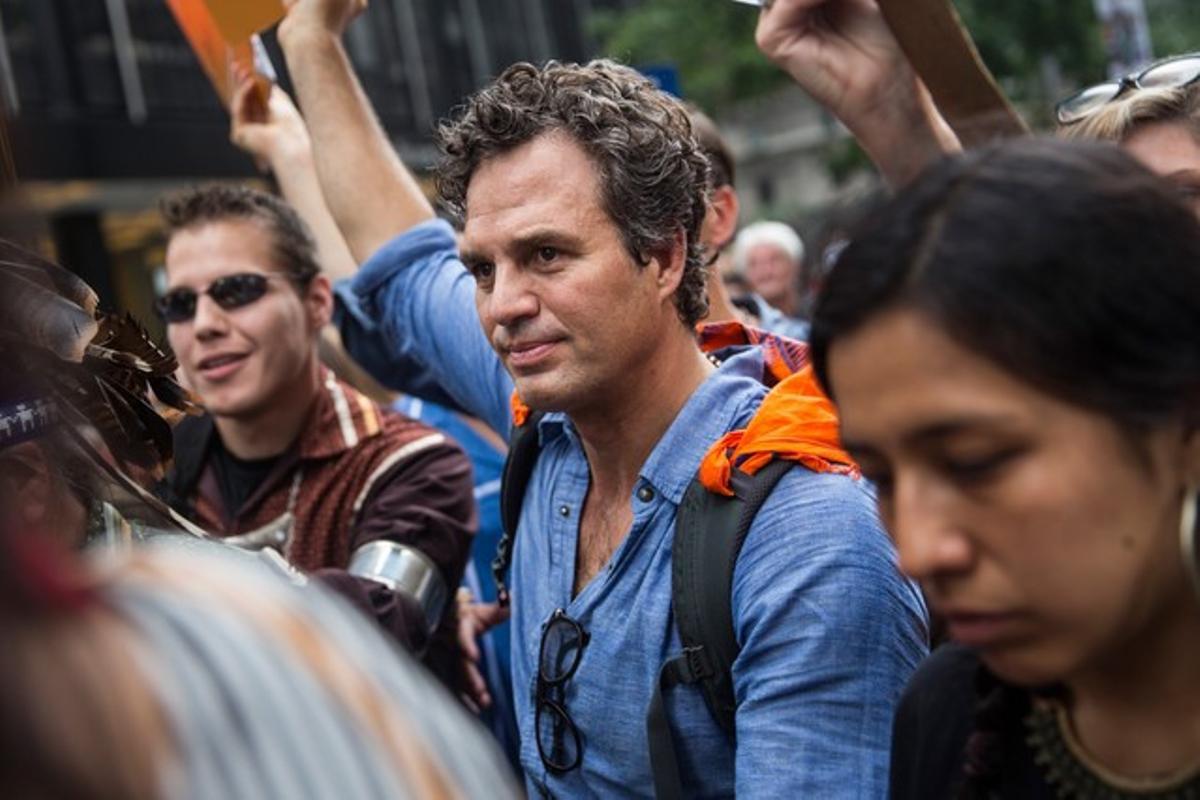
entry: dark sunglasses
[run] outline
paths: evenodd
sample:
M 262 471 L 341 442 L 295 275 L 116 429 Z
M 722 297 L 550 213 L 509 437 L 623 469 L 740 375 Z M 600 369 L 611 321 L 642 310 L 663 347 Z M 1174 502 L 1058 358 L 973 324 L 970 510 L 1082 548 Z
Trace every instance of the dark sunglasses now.
M 1137 89 L 1182 88 L 1200 80 L 1200 53 L 1192 53 L 1162 60 L 1151 65 L 1139 73 L 1127 76 L 1117 81 L 1108 81 L 1085 89 L 1058 103 L 1055 108 L 1056 117 L 1059 124 L 1070 125 L 1081 121 L 1109 103 Z
M 536 703 L 535 722 L 537 746 L 542 762 L 549 771 L 560 774 L 575 769 L 581 761 L 582 741 L 578 729 L 565 708 L 563 697 L 566 682 L 575 674 L 581 660 L 583 651 L 590 637 L 579 622 L 570 618 L 562 608 L 556 610 L 544 627 L 539 652 L 539 666 L 536 687 Z
M 199 294 L 209 295 L 223 310 L 233 310 L 253 303 L 266 294 L 269 278 L 287 278 L 286 274 L 270 275 L 258 273 L 239 273 L 221 277 L 214 281 L 201 293 L 185 287 L 170 290 L 156 301 L 156 311 L 167 324 L 190 321 L 195 315 Z

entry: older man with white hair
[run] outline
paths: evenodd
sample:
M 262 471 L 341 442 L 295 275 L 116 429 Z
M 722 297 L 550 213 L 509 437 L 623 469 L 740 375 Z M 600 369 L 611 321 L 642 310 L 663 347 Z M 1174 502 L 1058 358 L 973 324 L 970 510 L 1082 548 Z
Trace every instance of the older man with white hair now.
M 749 225 L 739 233 L 734 246 L 734 264 L 736 272 L 747 281 L 753 293 L 752 299 L 757 309 L 759 326 L 776 333 L 802 340 L 808 337 L 808 323 L 801 318 L 800 279 L 804 256 L 804 246 L 800 237 L 792 227 L 781 222 L 765 221 Z

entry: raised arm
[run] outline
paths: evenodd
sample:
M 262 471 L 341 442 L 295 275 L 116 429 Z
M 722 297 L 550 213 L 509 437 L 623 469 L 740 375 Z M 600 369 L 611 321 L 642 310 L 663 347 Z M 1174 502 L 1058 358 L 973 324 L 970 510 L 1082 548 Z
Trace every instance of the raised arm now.
M 340 39 L 348 23 L 365 8 L 366 0 L 285 0 L 288 11 L 277 33 L 307 125 L 317 175 L 324 200 L 360 268 L 351 280 L 338 282 L 335 320 L 348 352 L 385 385 L 462 410 L 485 421 L 505 438 L 510 428 L 509 397 L 514 386 L 482 332 L 474 306 L 475 283 L 460 263 L 452 229 L 436 218 L 417 181 L 398 158 L 358 82 Z
M 288 11 L 277 33 L 312 141 L 315 163 L 325 200 L 355 259 L 361 263 L 393 237 L 435 216 L 414 176 L 405 167 L 391 145 L 355 75 L 340 39 L 348 23 L 366 8 L 366 0 L 284 0 Z
M 231 141 L 254 158 L 259 168 L 273 173 L 283 196 L 309 226 L 316 240 L 320 266 L 333 279 L 351 277 L 358 267 L 325 202 L 312 157 L 312 149 L 305 123 L 289 96 L 277 86 L 271 86 L 269 97 L 264 105 L 253 81 L 245 80 L 234 94 L 231 110 Z
M 888 27 L 875 0 L 775 0 L 762 10 L 756 33 L 756 42 L 764 54 L 789 74 L 804 89 L 848 127 L 892 187 L 903 186 L 940 155 L 961 149 L 957 138 L 940 113 Z

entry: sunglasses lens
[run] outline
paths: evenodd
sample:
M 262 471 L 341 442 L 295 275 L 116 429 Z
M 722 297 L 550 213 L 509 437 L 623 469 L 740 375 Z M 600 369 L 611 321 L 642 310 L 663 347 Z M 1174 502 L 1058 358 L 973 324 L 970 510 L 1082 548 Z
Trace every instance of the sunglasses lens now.
M 260 299 L 265 293 L 267 288 L 267 277 L 257 274 L 247 273 L 223 277 L 214 282 L 208 290 L 208 294 L 224 309 L 233 309 L 241 307 Z
M 178 289 L 167 292 L 156 303 L 157 311 L 164 321 L 168 323 L 175 323 L 187 321 L 194 316 L 196 305 L 196 293 L 190 289 Z
M 1200 57 L 1188 57 L 1168 61 L 1151 67 L 1144 72 L 1138 79 L 1140 84 L 1143 88 L 1169 88 L 1182 87 L 1200 78 Z
M 1057 118 L 1060 124 L 1069 124 L 1081 119 L 1115 98 L 1122 86 L 1116 82 L 1107 82 L 1089 88 L 1061 102 L 1056 109 Z

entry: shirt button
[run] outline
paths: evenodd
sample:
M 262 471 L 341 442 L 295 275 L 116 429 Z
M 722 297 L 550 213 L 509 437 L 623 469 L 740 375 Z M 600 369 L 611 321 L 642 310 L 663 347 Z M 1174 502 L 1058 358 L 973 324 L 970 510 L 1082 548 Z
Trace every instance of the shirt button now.
M 654 492 L 652 487 L 643 485 L 637 492 L 637 497 L 643 502 L 650 502 L 654 497 Z
M 570 507 L 567 505 L 562 505 L 559 509 L 560 515 L 564 517 L 570 517 Z

